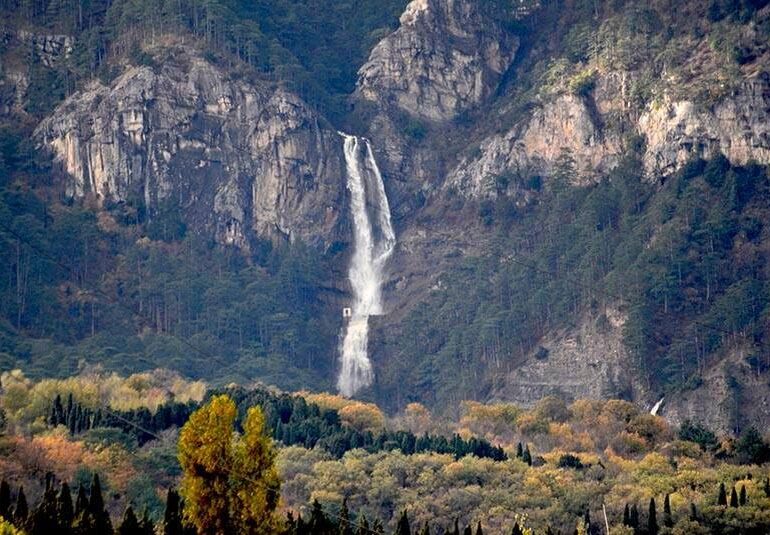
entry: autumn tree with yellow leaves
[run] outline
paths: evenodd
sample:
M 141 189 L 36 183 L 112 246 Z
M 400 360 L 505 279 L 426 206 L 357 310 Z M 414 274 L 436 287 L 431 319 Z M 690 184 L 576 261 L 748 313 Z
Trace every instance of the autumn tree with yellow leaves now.
M 184 518 L 202 535 L 232 533 L 261 535 L 278 532 L 280 521 L 275 512 L 279 497 L 280 483 L 274 464 L 276 454 L 270 438 L 266 433 L 264 415 L 259 407 L 250 408 L 243 424 L 243 434 L 237 433 L 234 428 L 237 412 L 235 403 L 226 394 L 215 397 L 193 414 L 180 432 L 179 445 L 179 459 L 183 472 L 181 491 L 185 499 Z

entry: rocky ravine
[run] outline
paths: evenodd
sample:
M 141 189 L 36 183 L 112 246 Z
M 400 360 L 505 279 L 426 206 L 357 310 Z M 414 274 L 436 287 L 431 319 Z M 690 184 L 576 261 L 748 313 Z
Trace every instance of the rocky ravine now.
M 52 151 L 62 172 L 67 194 L 74 198 L 93 197 L 101 206 L 127 202 L 142 203 L 151 217 L 162 213 L 167 205 L 182 214 L 188 226 L 214 234 L 220 243 L 233 244 L 248 250 L 254 236 L 270 239 L 300 239 L 322 249 L 348 237 L 343 226 L 347 207 L 341 139 L 336 132 L 322 125 L 321 118 L 294 94 L 262 84 L 237 81 L 193 52 L 180 48 L 164 49 L 156 67 L 130 67 L 108 86 L 95 83 L 70 98 L 36 128 L 35 135 L 41 145 Z

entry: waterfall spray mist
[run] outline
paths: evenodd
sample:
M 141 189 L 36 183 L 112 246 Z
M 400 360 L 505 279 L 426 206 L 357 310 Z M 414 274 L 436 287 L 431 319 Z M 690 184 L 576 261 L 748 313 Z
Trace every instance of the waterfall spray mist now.
M 350 192 L 354 237 L 354 248 L 349 267 L 349 278 L 354 297 L 351 316 L 347 324 L 340 348 L 341 366 L 337 384 L 340 392 L 346 396 L 353 396 L 359 389 L 371 385 L 373 378 L 373 370 L 368 355 L 368 316 L 382 314 L 381 291 L 384 265 L 394 250 L 396 241 L 391 222 L 390 210 L 381 174 L 374 158 L 370 143 L 364 139 L 340 133 L 344 139 L 344 152 L 346 163 L 347 187 Z M 370 217 L 370 211 L 374 211 L 374 217 Z

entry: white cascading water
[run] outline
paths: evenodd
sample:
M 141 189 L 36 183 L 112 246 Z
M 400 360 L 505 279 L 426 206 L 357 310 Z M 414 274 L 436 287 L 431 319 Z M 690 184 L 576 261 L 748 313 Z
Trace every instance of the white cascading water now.
M 391 221 L 390 209 L 381 174 L 375 160 L 368 140 L 339 132 L 344 139 L 344 154 L 346 162 L 347 184 L 351 199 L 351 209 L 354 231 L 354 250 L 350 262 L 349 277 L 354 297 L 354 301 L 340 348 L 341 367 L 338 379 L 338 388 L 341 394 L 350 397 L 362 388 L 371 385 L 374 376 L 372 366 L 368 356 L 368 322 L 369 316 L 382 314 L 381 290 L 384 265 L 395 248 L 396 240 Z M 370 210 L 374 216 L 370 218 Z

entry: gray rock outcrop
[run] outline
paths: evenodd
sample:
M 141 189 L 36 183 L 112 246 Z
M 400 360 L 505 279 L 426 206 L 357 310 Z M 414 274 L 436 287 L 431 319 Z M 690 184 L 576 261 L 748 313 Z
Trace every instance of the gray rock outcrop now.
M 188 227 L 213 232 L 218 241 L 248 249 L 251 237 L 299 239 L 324 249 L 344 237 L 341 228 L 346 202 L 343 158 L 338 133 L 323 126 L 318 116 L 299 97 L 280 89 L 234 79 L 196 54 L 179 48 L 171 51 L 157 70 L 147 66 L 129 68 L 108 86 L 96 83 L 71 97 L 37 127 L 35 135 L 41 146 L 51 151 L 62 172 L 67 195 L 77 198 L 91 197 L 102 206 L 128 202 L 142 204 L 151 218 L 170 204 L 183 215 Z

